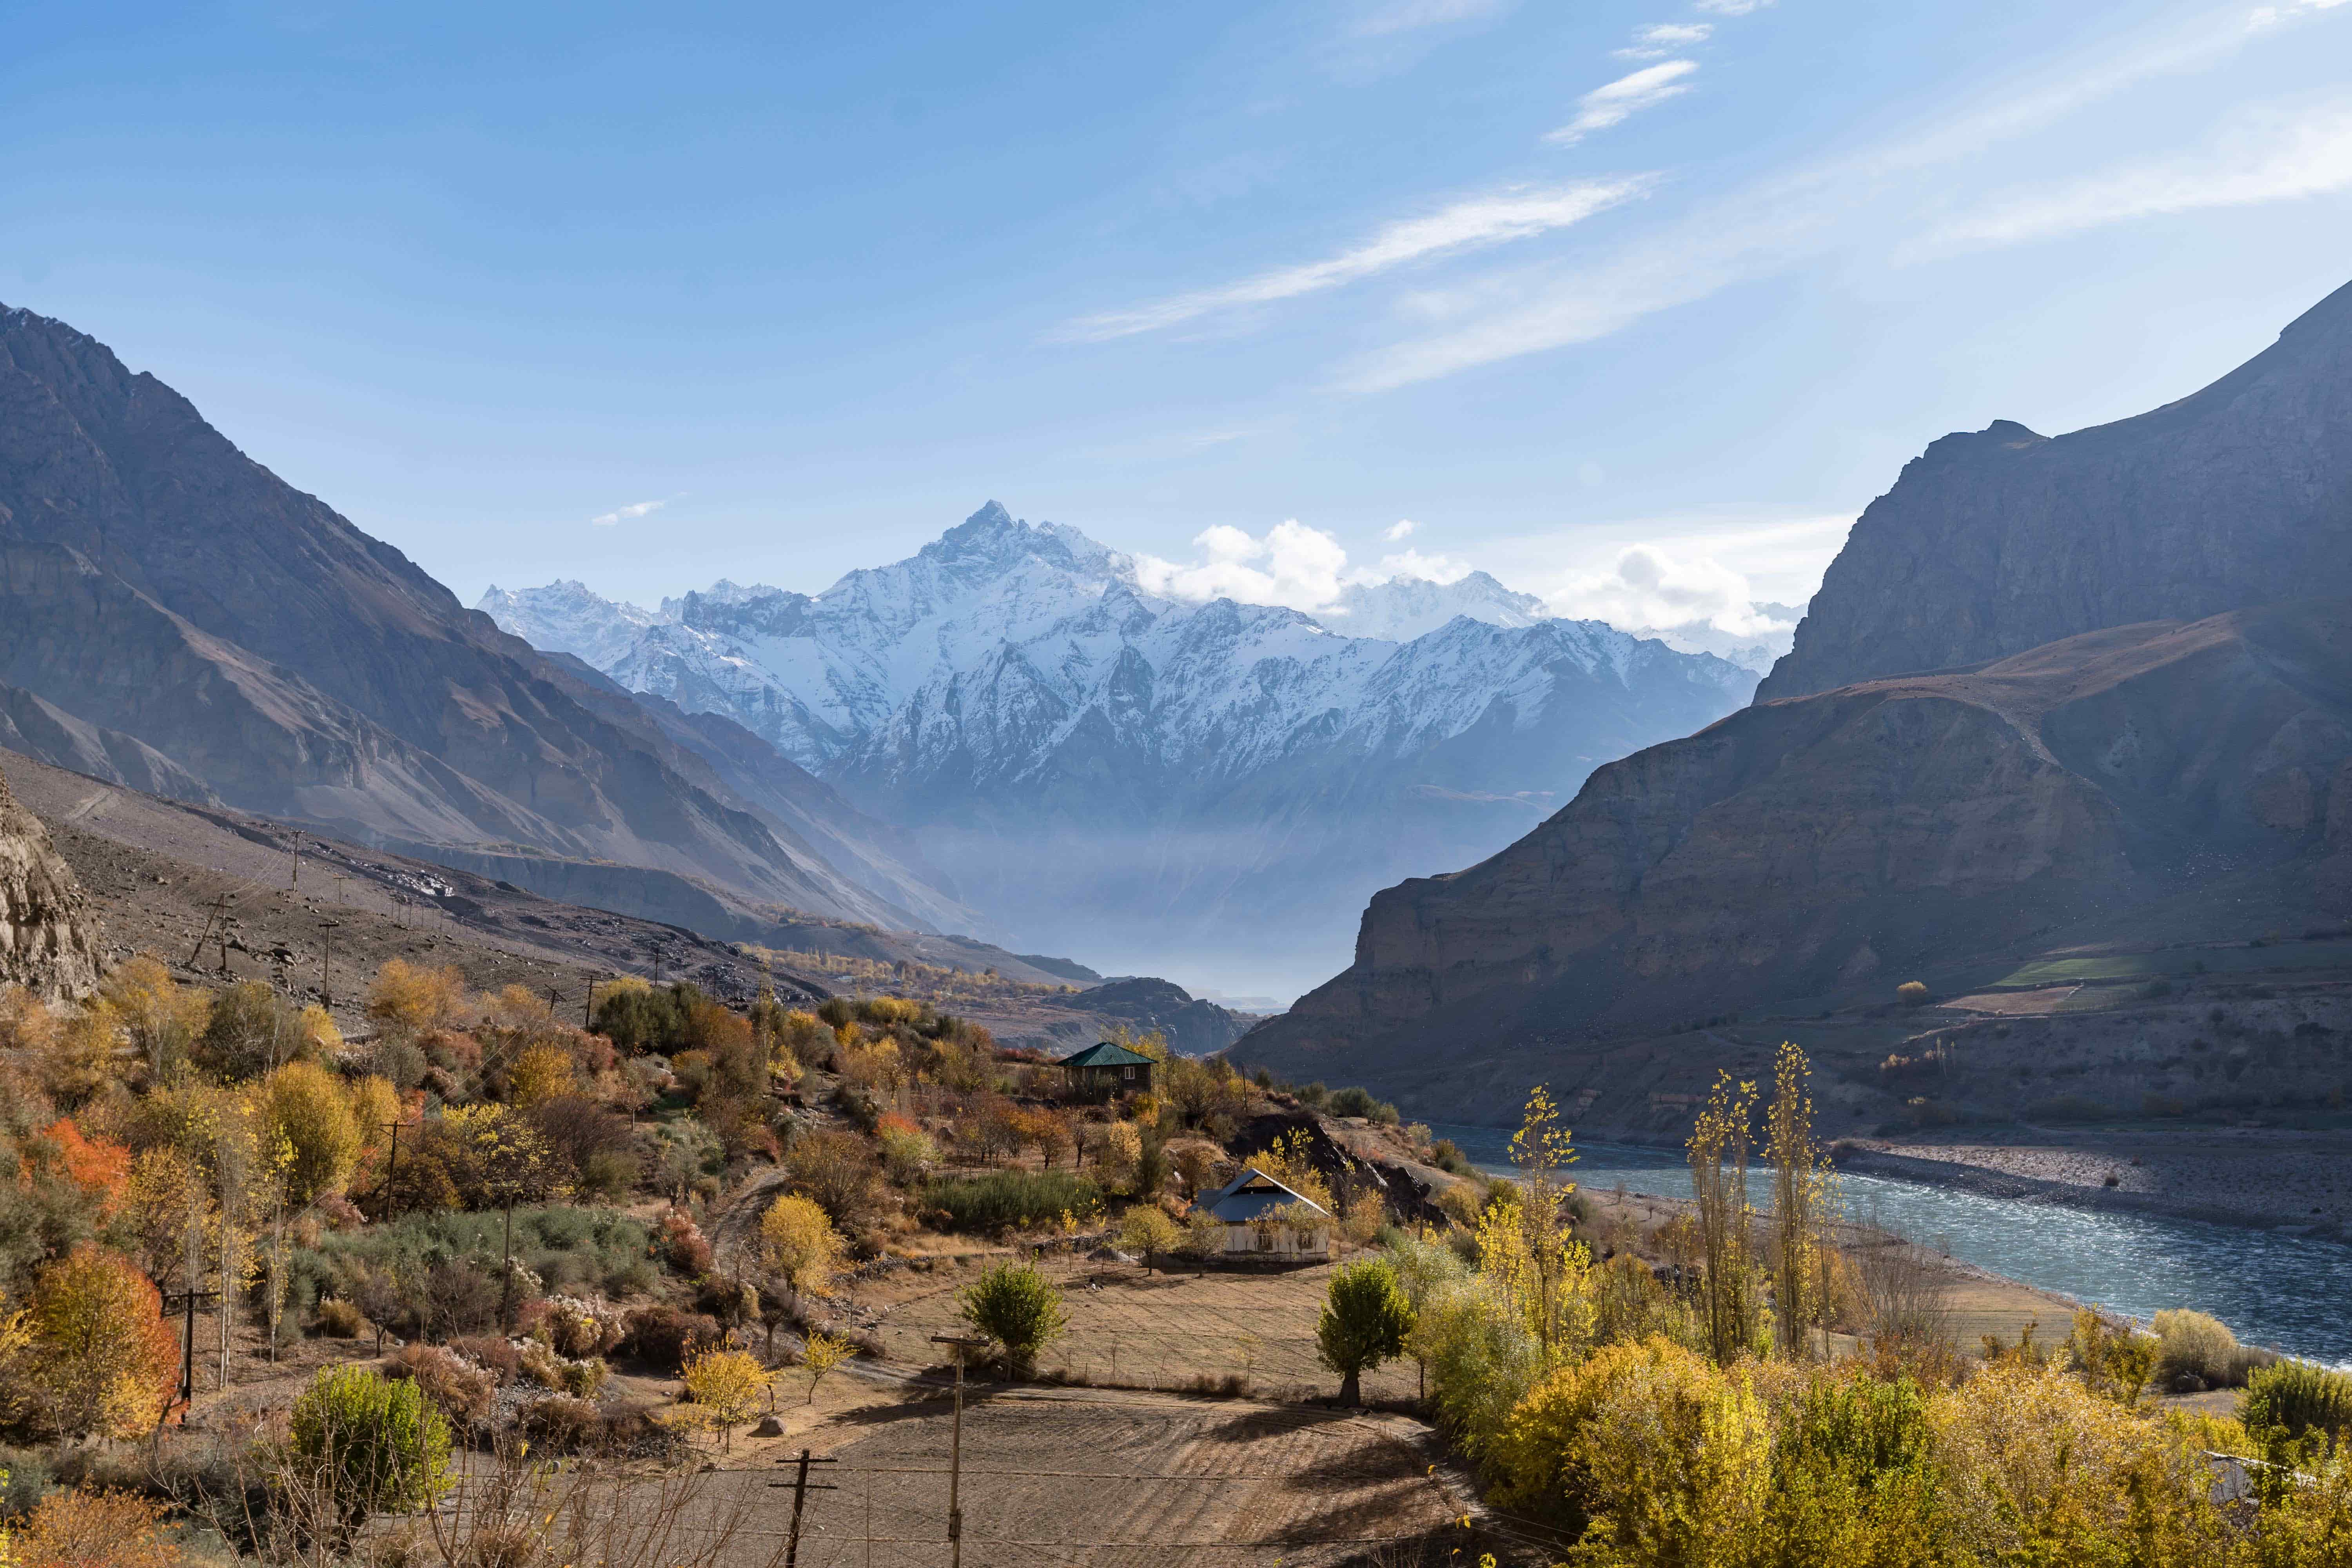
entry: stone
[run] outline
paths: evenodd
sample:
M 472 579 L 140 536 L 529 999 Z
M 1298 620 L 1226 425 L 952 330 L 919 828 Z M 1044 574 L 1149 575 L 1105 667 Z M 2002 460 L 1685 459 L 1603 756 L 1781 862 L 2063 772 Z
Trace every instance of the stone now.
M 16 801 L 0 774 L 0 984 L 16 984 L 46 998 L 85 995 L 94 988 L 99 975 L 99 923 L 79 882 L 55 847 L 47 828 Z

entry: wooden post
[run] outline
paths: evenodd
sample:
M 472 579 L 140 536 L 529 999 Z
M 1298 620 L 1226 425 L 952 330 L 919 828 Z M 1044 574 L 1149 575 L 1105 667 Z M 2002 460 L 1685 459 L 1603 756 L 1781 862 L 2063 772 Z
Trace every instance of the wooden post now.
M 806 1495 L 811 1490 L 838 1489 L 830 1484 L 810 1485 L 808 1479 L 811 1464 L 829 1464 L 836 1462 L 830 1458 L 813 1459 L 809 1449 L 803 1447 L 798 1457 L 795 1480 L 792 1483 L 794 1494 L 784 1568 L 796 1568 L 797 1551 Z M 770 1485 L 780 1488 L 786 1483 L 777 1482 Z
M 955 1374 L 951 1431 L 948 1532 L 950 1550 L 950 1568 L 961 1568 L 961 1520 L 960 1492 L 961 1418 L 963 1402 L 964 1351 L 985 1347 L 985 1342 L 957 1336 L 932 1336 L 931 1342 L 949 1345 L 954 1349 Z

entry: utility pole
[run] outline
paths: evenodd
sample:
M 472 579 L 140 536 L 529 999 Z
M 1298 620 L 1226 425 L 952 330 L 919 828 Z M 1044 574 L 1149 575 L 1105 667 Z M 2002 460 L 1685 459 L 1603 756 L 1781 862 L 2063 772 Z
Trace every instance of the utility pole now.
M 352 879 L 348 875 L 338 873 L 331 873 L 331 879 L 336 885 L 337 904 L 341 908 L 345 902 L 344 884 Z
M 964 1352 L 986 1348 L 987 1342 L 961 1336 L 931 1336 L 930 1342 L 950 1346 L 954 1349 L 955 1377 L 951 1424 L 950 1472 L 948 1528 L 951 1568 L 961 1568 L 961 1519 L 960 1504 L 960 1469 L 961 1418 L 963 1403 Z
M 583 1031 L 593 1027 L 593 994 L 596 979 L 592 975 L 587 981 L 585 997 L 583 1004 Z
M 289 852 L 290 864 L 289 885 L 289 891 L 299 891 L 299 877 L 300 858 L 300 835 L 294 836 Z
M 386 1174 L 379 1188 L 378 1196 L 380 1204 L 387 1205 L 385 1211 L 389 1215 L 388 1201 L 396 1179 L 396 1171 L 399 1129 L 404 1124 L 396 1119 L 384 1125 L 392 1137 L 388 1156 Z
M 184 1406 L 192 1405 L 194 1389 L 193 1375 L 193 1350 L 195 1310 L 200 1298 L 210 1299 L 217 1298 L 219 1291 L 191 1289 L 166 1295 L 163 1304 L 166 1311 L 173 1310 L 173 1302 L 179 1302 L 184 1314 L 184 1363 L 178 1400 Z
M 185 967 L 194 970 L 201 955 L 202 947 L 212 933 L 216 923 L 226 921 L 227 896 L 225 892 L 215 900 L 213 912 L 208 916 L 205 925 L 198 935 Z M 223 964 L 226 968 L 226 950 L 223 946 Z
M 806 1493 L 812 1490 L 839 1489 L 835 1486 L 822 1483 L 812 1486 L 808 1479 L 810 1466 L 836 1463 L 833 1458 L 812 1458 L 810 1450 L 804 1447 L 799 1453 L 795 1479 L 792 1485 L 794 1494 L 784 1568 L 796 1568 L 796 1559 Z M 772 1482 L 771 1487 L 781 1488 L 788 1483 Z

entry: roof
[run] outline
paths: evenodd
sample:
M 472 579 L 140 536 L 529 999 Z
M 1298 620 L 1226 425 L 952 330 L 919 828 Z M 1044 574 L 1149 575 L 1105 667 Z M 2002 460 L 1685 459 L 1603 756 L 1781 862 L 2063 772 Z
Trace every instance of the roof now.
M 1328 1219 L 1329 1212 L 1255 1167 L 1248 1167 L 1223 1187 L 1202 1196 L 1199 1203 L 1212 1216 L 1229 1224 L 1253 1223 L 1290 1204 L 1301 1205 Z
M 1090 1068 L 1150 1065 L 1154 1059 L 1111 1042 L 1104 1041 L 1086 1048 L 1060 1060 L 1057 1065 L 1066 1068 Z

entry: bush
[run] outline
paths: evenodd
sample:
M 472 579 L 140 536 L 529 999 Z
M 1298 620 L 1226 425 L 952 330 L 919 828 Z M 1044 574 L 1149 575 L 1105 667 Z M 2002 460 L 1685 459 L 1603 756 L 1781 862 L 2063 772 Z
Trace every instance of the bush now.
M 40 1419 L 61 1436 L 135 1436 L 152 1430 L 176 1393 L 180 1357 L 177 1336 L 161 1318 L 161 1299 L 153 1285 L 125 1258 L 87 1244 L 41 1273 L 25 1319 L 33 1396 Z
M 971 1178 L 938 1178 L 925 1184 L 922 1196 L 923 1206 L 945 1213 L 947 1229 L 982 1233 L 1009 1228 L 1026 1228 L 1056 1221 L 1063 1214 L 1084 1215 L 1099 1211 L 1102 1200 L 1101 1188 L 1090 1178 L 1062 1171 L 1045 1172 L 1004 1171 Z
M 2292 1463 L 2300 1455 L 2291 1452 L 2315 1434 L 2325 1437 L 2330 1446 L 2340 1445 L 2352 1431 L 2352 1375 L 2305 1362 L 2284 1361 L 2251 1373 L 2240 1416 L 2247 1431 L 2276 1461 Z
M 2242 1377 L 2234 1333 L 2210 1315 L 2184 1309 L 2158 1311 L 2151 1325 L 2158 1342 L 2156 1375 L 2160 1385 L 2179 1391 L 2228 1386 Z
M 463 1337 L 450 1342 L 447 1348 L 452 1353 L 480 1367 L 490 1373 L 498 1384 L 503 1386 L 514 1383 L 522 1372 L 522 1357 L 515 1345 L 503 1336 L 485 1334 Z
M 319 1331 L 327 1337 L 348 1340 L 357 1338 L 365 1326 L 364 1317 L 358 1308 L 349 1301 L 330 1298 L 319 1301 L 316 1321 Z
M 560 1296 L 549 1300 L 543 1324 L 550 1344 L 560 1355 L 578 1359 L 600 1356 L 619 1347 L 625 1328 L 619 1315 L 601 1302 Z
M 717 1321 L 707 1315 L 685 1312 L 672 1306 L 653 1306 L 629 1312 L 620 1349 L 625 1353 L 671 1371 L 680 1370 L 691 1356 L 719 1341 L 720 1331 Z
M 841 1240 L 823 1209 L 812 1200 L 793 1194 L 779 1197 L 765 1212 L 761 1222 L 761 1237 L 766 1261 L 796 1293 L 828 1290 L 842 1257 Z
M 415 1380 L 392 1380 L 366 1368 L 346 1366 L 320 1373 L 296 1401 L 289 1423 L 289 1454 L 299 1482 L 318 1488 L 321 1501 L 340 1521 L 348 1535 L 376 1511 L 412 1511 L 432 1505 L 448 1486 L 449 1433 L 446 1421 Z
M 125 1491 L 81 1489 L 54 1492 L 39 1501 L 8 1542 L 11 1568 L 171 1568 L 182 1561 L 182 1551 L 163 1534 L 163 1504 Z
M 1905 1006 L 1916 1007 L 1926 1005 L 1929 997 L 1929 992 L 1926 984 L 1915 980 L 1904 983 L 1896 988 L 1897 1000 Z
M 298 1249 L 292 1270 L 298 1288 L 358 1299 L 351 1286 L 355 1264 L 418 1282 L 435 1267 L 470 1258 L 486 1279 L 495 1306 L 504 1218 L 500 1214 L 412 1214 L 360 1230 L 323 1235 L 313 1248 Z M 643 1224 L 615 1210 L 569 1205 L 518 1207 L 513 1217 L 513 1255 L 551 1290 L 571 1295 L 622 1296 L 644 1290 L 654 1281 L 647 1228 Z M 404 1322 L 385 1325 L 409 1332 L 425 1331 L 413 1313 L 420 1294 L 414 1286 L 409 1292 L 412 1316 Z M 446 1331 L 464 1331 L 488 1324 L 485 1321 Z M 404 1184 L 409 1163 L 403 1154 Z
M 1033 1266 L 1008 1262 L 1000 1264 L 958 1294 L 961 1317 L 976 1331 L 1003 1347 L 1008 1373 L 1019 1378 L 1031 1374 L 1038 1352 L 1065 1329 L 1067 1319 L 1060 1289 Z
M 658 1246 L 665 1264 L 690 1279 L 708 1273 L 713 1262 L 712 1248 L 688 1213 L 673 1205 L 661 1215 L 658 1231 Z
M 732 1428 L 749 1416 L 768 1387 L 767 1373 L 754 1356 L 740 1351 L 709 1351 L 687 1363 L 682 1373 L 688 1396 L 724 1435 L 731 1447 Z
M 586 1398 L 557 1394 L 524 1404 L 518 1411 L 518 1430 L 536 1447 L 556 1454 L 576 1453 L 592 1446 L 601 1426 L 599 1407 Z
M 412 1381 L 425 1399 L 458 1427 L 472 1428 L 486 1421 L 494 1405 L 496 1384 L 492 1374 L 460 1360 L 444 1349 L 412 1343 L 402 1348 L 383 1364 L 386 1375 Z

